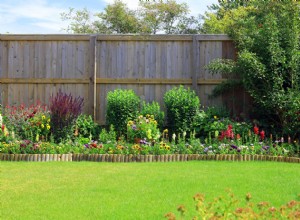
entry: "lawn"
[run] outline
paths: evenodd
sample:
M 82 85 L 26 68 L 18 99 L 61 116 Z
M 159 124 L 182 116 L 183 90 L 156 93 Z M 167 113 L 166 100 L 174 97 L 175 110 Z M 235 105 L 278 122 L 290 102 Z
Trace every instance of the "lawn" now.
M 253 202 L 268 201 L 277 207 L 293 199 L 295 200 L 300 192 L 300 164 L 295 164 L 271 162 L 240 162 L 218 161 L 191 161 L 189 162 L 152 163 L 120 163 L 66 162 L 33 163 L 27 162 L 0 162 L 0 219 L 163 219 L 164 214 L 171 211 L 176 213 L 176 207 L 181 204 L 185 204 L 190 212 L 193 208 L 193 195 L 200 192 L 205 194 L 208 201 L 217 196 L 226 194 L 225 190 L 230 187 L 237 198 L 243 200 L 247 192 L 252 192 Z

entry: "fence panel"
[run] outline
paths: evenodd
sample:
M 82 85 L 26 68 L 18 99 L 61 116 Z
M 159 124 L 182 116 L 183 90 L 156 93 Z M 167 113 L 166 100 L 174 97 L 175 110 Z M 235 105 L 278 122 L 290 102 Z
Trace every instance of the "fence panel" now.
M 148 102 L 155 100 L 163 106 L 163 94 L 175 85 L 183 85 L 193 88 L 200 98 L 201 104 L 205 106 L 225 104 L 237 113 L 245 110 L 245 106 L 249 100 L 243 95 L 239 95 L 238 100 L 232 101 L 232 96 L 226 96 L 210 99 L 209 96 L 213 88 L 223 80 L 222 75 L 210 75 L 204 67 L 215 58 L 235 58 L 236 51 L 232 42 L 226 35 L 140 35 L 142 36 L 125 35 L 0 35 L 0 101 L 3 106 L 23 103 L 28 106 L 39 101 L 48 105 L 50 96 L 61 90 L 76 96 L 84 97 L 85 103 L 84 112 L 93 115 L 98 122 L 105 124 L 106 98 L 107 93 L 117 88 L 132 89 L 144 100 Z M 236 109 L 236 103 L 240 104 L 242 100 L 243 106 Z

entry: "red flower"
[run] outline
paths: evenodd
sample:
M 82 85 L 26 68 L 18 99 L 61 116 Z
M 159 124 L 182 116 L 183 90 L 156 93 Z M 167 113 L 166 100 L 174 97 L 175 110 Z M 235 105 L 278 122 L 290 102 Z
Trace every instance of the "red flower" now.
M 240 134 L 237 134 L 236 137 L 237 141 L 238 140 L 241 138 Z
M 227 130 L 223 131 L 221 131 L 221 135 L 220 135 L 219 139 L 222 140 L 225 138 L 235 139 L 234 138 L 234 134 L 232 129 L 232 125 L 228 125 L 228 126 Z
M 5 125 L 3 123 L 1 128 L 2 130 L 2 131 L 3 133 L 5 129 Z
M 257 136 L 259 133 L 259 128 L 255 125 L 253 129 L 254 132 Z
M 265 136 L 265 133 L 263 129 L 260 133 L 260 136 L 261 140 L 264 140 Z

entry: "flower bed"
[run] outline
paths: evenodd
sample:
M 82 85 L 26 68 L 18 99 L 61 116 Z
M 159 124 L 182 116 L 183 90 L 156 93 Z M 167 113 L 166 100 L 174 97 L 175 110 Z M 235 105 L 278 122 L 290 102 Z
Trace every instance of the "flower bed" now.
M 213 161 L 272 161 L 283 162 L 300 163 L 300 158 L 294 157 L 273 156 L 263 155 L 246 155 L 228 154 L 214 155 L 192 154 L 176 154 L 154 155 L 136 155 L 128 154 L 130 155 L 118 154 L 0 154 L 0 161 L 18 161 L 41 162 L 59 161 L 72 162 L 88 161 L 99 162 L 163 162 L 188 161 L 204 160 Z

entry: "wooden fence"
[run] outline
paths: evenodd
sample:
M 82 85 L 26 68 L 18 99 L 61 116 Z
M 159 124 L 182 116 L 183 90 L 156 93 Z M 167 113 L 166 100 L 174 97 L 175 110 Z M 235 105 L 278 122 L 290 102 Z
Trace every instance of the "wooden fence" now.
M 80 96 L 84 98 L 85 102 L 84 112 L 93 115 L 98 122 L 105 124 L 106 98 L 107 93 L 117 88 L 132 89 L 145 101 L 157 101 L 163 106 L 163 94 L 175 85 L 183 85 L 192 87 L 197 93 L 203 106 L 207 106 L 224 104 L 230 107 L 234 113 L 247 112 L 248 99 L 242 92 L 212 99 L 208 98 L 213 88 L 224 80 L 221 75 L 210 75 L 204 66 L 216 58 L 234 58 L 236 52 L 232 41 L 225 35 L 0 35 L 0 101 L 3 106 L 23 103 L 27 105 L 34 104 L 38 101 L 47 104 L 51 94 L 56 94 L 59 89 L 75 96 Z

